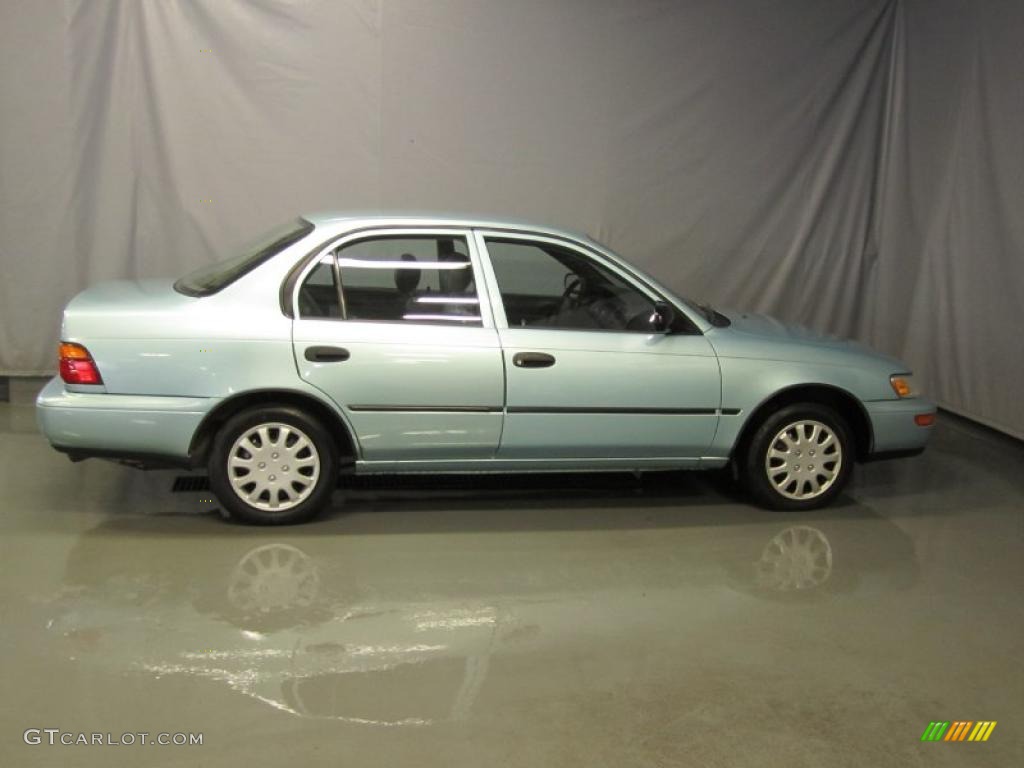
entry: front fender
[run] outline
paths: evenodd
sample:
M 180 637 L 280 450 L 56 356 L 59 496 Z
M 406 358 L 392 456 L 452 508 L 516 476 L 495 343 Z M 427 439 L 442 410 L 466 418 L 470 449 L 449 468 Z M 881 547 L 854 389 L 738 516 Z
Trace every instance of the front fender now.
M 773 398 L 799 387 L 819 387 L 831 390 L 856 402 L 866 423 L 870 424 L 863 393 L 868 393 L 878 399 L 892 400 L 892 392 L 888 398 L 879 397 L 884 394 L 883 386 L 876 384 L 875 379 L 880 379 L 884 386 L 888 386 L 887 376 L 874 371 L 848 366 L 789 361 L 778 361 L 720 357 L 722 376 L 722 414 L 710 455 L 723 457 L 731 455 L 736 443 L 750 419 L 762 405 Z

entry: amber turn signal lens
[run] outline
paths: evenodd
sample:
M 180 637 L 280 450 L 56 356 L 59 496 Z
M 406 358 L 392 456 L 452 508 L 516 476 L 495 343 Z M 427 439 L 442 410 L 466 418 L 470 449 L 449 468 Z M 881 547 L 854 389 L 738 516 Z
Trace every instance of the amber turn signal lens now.
M 899 376 L 892 376 L 890 379 L 891 386 L 898 396 L 902 398 L 911 396 L 913 391 L 910 383 L 907 377 Z
M 67 342 L 61 342 L 59 348 L 59 358 L 62 360 L 90 360 L 91 356 L 87 349 L 83 346 L 79 344 Z
M 914 420 L 916 425 L 923 427 L 932 426 L 935 422 L 936 413 L 919 414 L 915 415 Z

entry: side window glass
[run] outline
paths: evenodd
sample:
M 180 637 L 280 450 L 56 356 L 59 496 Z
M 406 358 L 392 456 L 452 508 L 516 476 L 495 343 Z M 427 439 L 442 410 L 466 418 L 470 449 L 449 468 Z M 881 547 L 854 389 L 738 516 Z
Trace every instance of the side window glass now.
M 476 283 L 465 238 L 456 236 L 437 236 L 387 237 L 364 240 L 344 246 L 337 253 L 346 320 L 397 321 L 478 326 L 482 324 Z
M 332 260 L 316 265 L 306 278 L 300 289 L 298 300 L 300 317 L 307 318 L 340 318 L 342 314 L 339 295 Z
M 558 329 L 650 332 L 654 306 L 651 299 L 603 265 L 571 249 L 545 243 L 511 239 L 487 238 L 486 243 L 509 326 Z

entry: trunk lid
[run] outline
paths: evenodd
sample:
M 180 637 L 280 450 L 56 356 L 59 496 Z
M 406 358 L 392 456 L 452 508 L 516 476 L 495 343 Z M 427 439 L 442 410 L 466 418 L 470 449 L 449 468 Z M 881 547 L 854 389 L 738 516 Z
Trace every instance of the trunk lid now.
M 172 316 L 180 319 L 184 309 L 200 300 L 179 293 L 173 289 L 174 279 L 161 279 L 108 281 L 94 285 L 76 295 L 65 308 L 62 329 L 62 339 L 70 341 L 100 338 L 121 338 L 153 335 L 154 327 L 173 321 Z

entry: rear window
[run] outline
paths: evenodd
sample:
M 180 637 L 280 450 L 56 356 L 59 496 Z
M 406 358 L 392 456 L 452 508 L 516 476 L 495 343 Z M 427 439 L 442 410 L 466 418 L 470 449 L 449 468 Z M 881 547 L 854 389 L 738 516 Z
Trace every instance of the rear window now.
M 307 236 L 314 229 L 314 225 L 305 219 L 299 218 L 290 221 L 267 233 L 239 255 L 196 270 L 178 279 L 174 285 L 175 290 L 186 295 L 200 297 L 214 294 L 283 250 Z

